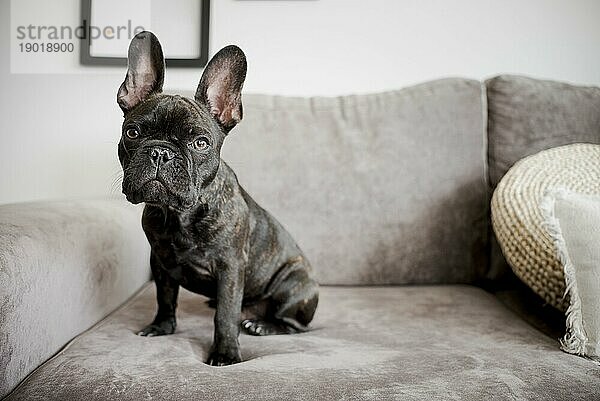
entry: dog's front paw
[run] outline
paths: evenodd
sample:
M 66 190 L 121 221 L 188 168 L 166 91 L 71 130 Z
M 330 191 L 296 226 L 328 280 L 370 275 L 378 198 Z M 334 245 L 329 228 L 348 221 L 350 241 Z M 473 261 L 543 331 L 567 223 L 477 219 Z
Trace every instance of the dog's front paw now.
M 155 336 L 168 335 L 174 333 L 176 326 L 175 319 L 170 319 L 160 322 L 154 322 L 146 327 L 142 330 L 137 333 L 137 335 L 142 336 L 146 336 L 150 337 Z
M 239 351 L 226 354 L 214 351 L 210 353 L 210 355 L 207 361 L 207 364 L 213 366 L 225 366 L 241 362 L 241 356 Z

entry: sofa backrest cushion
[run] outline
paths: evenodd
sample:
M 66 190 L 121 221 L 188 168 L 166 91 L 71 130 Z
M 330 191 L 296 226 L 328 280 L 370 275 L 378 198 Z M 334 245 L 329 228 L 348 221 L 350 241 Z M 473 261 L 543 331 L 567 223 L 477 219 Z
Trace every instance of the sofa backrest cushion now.
M 274 215 L 295 238 L 314 267 L 322 284 L 466 283 L 477 279 L 485 268 L 484 253 L 487 203 L 483 164 L 485 159 L 481 82 L 461 79 L 444 79 L 388 93 L 330 98 L 293 98 L 248 94 L 243 98 L 244 119 L 229 135 L 223 147 L 223 158 L 236 172 L 241 184 L 258 203 Z
M 486 81 L 488 112 L 488 150 L 490 183 L 493 189 L 512 165 L 520 159 L 546 149 L 577 142 L 600 143 L 600 88 L 576 86 L 560 82 L 540 80 L 518 76 L 502 75 Z
M 576 86 L 560 82 L 539 80 L 520 76 L 502 75 L 486 81 L 488 117 L 488 154 L 490 190 L 494 189 L 502 177 L 514 163 L 525 157 L 546 149 L 568 144 L 582 142 L 599 144 L 600 140 L 600 88 Z M 510 270 L 506 263 L 494 236 L 490 238 L 491 246 L 490 266 L 488 274 L 488 279 L 497 280 L 506 277 Z

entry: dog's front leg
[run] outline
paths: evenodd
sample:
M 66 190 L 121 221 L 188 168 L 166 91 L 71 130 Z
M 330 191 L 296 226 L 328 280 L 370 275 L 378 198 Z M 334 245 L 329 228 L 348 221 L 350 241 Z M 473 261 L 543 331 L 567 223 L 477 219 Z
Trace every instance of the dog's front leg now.
M 157 313 L 152 323 L 139 332 L 138 335 L 145 336 L 156 336 L 172 334 L 176 328 L 176 318 L 175 314 L 177 305 L 177 300 L 179 288 L 179 283 L 169 276 L 168 272 L 164 270 L 160 261 L 154 252 L 152 252 L 150 262 L 152 273 L 156 287 L 156 296 L 158 307 Z
M 238 339 L 239 333 L 239 322 L 241 311 L 244 287 L 244 275 L 243 266 L 240 262 L 240 259 L 234 259 L 235 261 L 220 264 L 217 291 L 216 309 L 214 321 L 214 338 L 207 364 L 215 366 L 222 366 L 240 362 L 241 358 Z

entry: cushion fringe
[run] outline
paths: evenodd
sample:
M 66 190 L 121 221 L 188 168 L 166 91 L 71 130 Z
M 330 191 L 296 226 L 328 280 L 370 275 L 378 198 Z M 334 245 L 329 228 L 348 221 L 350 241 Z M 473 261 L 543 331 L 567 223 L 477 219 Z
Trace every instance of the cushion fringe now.
M 546 192 L 540 203 L 540 208 L 544 221 L 543 225 L 554 243 L 558 258 L 564 268 L 564 273 L 566 285 L 565 295 L 570 294 L 570 304 L 566 312 L 566 333 L 564 337 L 560 339 L 561 349 L 566 352 L 583 356 L 586 356 L 586 347 L 588 340 L 583 324 L 581 308 L 581 300 L 578 291 L 575 274 L 575 269 L 568 254 L 567 247 L 560 228 L 560 223 L 555 214 L 555 203 L 556 199 L 563 198 L 570 192 L 564 188 L 556 188 Z

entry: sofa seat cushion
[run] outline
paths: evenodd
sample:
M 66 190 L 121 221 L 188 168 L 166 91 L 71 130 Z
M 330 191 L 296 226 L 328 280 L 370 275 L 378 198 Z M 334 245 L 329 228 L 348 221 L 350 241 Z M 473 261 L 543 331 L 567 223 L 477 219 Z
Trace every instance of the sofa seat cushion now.
M 154 284 L 150 283 L 137 296 L 89 331 L 79 336 L 57 355 L 39 368 L 11 394 L 10 400 L 53 399 L 247 399 L 251 400 L 312 399 L 499 399 L 592 399 L 600 397 L 600 368 L 592 362 L 560 351 L 556 340 L 548 338 L 518 318 L 491 295 L 473 286 L 357 287 L 323 287 L 313 331 L 301 334 L 265 337 L 239 336 L 245 362 L 227 367 L 212 367 L 205 364 L 213 333 L 213 310 L 208 307 L 203 297 L 184 291 L 180 294 L 177 331 L 175 335 L 150 338 L 139 337 L 134 334 L 154 317 Z

